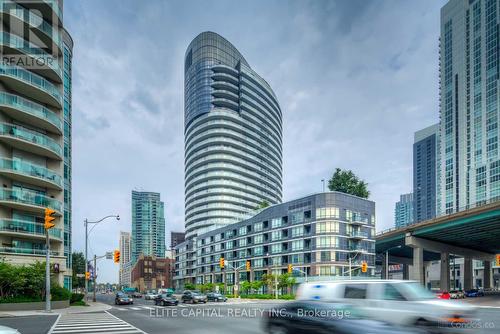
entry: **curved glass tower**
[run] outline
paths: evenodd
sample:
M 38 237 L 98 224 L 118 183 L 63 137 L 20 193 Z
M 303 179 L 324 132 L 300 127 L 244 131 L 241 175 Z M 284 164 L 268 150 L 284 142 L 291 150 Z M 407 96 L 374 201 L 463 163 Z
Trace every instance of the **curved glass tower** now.
M 237 222 L 247 217 L 264 201 L 270 204 L 280 203 L 282 196 L 282 114 L 277 98 L 268 83 L 253 71 L 239 51 L 229 42 L 218 34 L 211 32 L 203 32 L 192 41 L 186 51 L 185 60 L 185 216 L 186 237 L 190 238 L 213 229 Z

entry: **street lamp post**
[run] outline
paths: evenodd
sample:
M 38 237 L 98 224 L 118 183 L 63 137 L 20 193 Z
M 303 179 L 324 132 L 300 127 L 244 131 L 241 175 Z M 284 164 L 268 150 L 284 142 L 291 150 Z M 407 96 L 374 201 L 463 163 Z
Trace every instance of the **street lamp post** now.
M 89 234 L 97 224 L 109 218 L 116 218 L 116 220 L 120 220 L 120 219 L 119 215 L 108 215 L 96 221 L 88 221 L 88 219 L 84 219 L 85 231 L 85 273 L 89 272 L 88 271 L 88 236 Z M 85 279 L 85 295 L 87 299 L 88 291 L 88 281 L 89 280 Z M 88 231 L 88 224 L 92 224 L 94 225 L 90 231 Z M 95 275 L 95 271 L 96 269 L 94 267 L 94 277 Z

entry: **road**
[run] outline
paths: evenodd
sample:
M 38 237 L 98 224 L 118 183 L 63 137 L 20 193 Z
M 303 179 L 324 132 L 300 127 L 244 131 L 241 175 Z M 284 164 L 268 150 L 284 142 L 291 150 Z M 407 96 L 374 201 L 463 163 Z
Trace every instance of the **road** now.
M 62 316 L 54 327 L 52 334 L 105 333 L 125 333 L 130 334 L 146 333 L 150 334 L 177 333 L 183 334 L 212 333 L 251 334 L 264 332 L 261 326 L 262 311 L 268 308 L 280 305 L 273 301 L 230 301 L 226 303 L 212 303 L 196 305 L 186 304 L 181 304 L 176 307 L 156 307 L 152 301 L 141 299 L 135 299 L 133 305 L 114 306 L 114 295 L 98 295 L 98 301 L 111 305 L 111 309 L 106 312 Z M 19 329 L 22 334 L 38 334 L 47 333 L 50 327 L 54 324 L 56 317 L 50 316 L 38 316 L 34 317 L 0 318 L 0 325 L 5 325 Z M 478 316 L 482 325 L 487 324 L 491 329 L 474 330 L 473 333 L 500 333 L 500 308 L 488 308 L 480 305 Z M 480 299 L 472 301 L 478 304 L 482 304 Z

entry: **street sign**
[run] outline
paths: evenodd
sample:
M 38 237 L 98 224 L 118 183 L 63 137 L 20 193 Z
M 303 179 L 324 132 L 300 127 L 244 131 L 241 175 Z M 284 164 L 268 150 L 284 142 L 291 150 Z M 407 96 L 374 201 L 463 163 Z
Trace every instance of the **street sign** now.
M 76 277 L 80 278 L 84 278 L 85 276 L 85 274 L 76 274 Z
M 109 259 L 107 260 L 112 259 L 113 259 L 113 252 L 106 252 L 106 259 Z

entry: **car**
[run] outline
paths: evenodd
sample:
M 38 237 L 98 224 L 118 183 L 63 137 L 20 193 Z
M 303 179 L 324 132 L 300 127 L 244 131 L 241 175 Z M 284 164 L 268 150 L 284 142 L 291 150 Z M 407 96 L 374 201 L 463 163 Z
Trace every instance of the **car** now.
M 134 292 L 129 295 L 133 298 L 142 298 L 142 294 L 138 292 Z
M 20 334 L 20 332 L 16 329 L 9 327 L 0 325 L 0 334 Z
M 463 291 L 461 290 L 451 290 L 450 293 L 450 298 L 453 299 L 464 299 L 465 297 L 465 295 Z
M 302 301 L 298 302 L 294 301 L 283 304 L 276 309 L 270 309 L 264 312 L 263 323 L 264 331 L 270 334 L 281 333 L 327 334 L 328 333 L 351 334 L 365 333 L 382 334 L 417 333 L 426 333 L 418 329 L 412 329 L 407 327 L 397 326 L 382 321 L 363 319 L 360 312 L 347 305 L 308 301 Z
M 450 326 L 457 321 L 470 322 L 475 320 L 476 308 L 471 305 L 439 299 L 433 294 L 416 281 L 394 280 L 348 280 L 346 281 L 324 282 L 314 282 L 304 283 L 299 286 L 296 299 L 302 301 L 313 300 L 323 302 L 327 301 L 333 303 L 349 304 L 359 309 L 369 317 L 378 320 L 387 321 L 397 325 L 408 326 L 436 327 Z
M 116 294 L 115 301 L 115 305 L 129 305 L 133 304 L 133 299 L 126 294 L 122 292 L 120 292 Z
M 479 289 L 473 289 L 465 291 L 465 296 L 468 297 L 477 297 L 484 296 L 484 291 Z
M 199 291 L 187 290 L 186 292 L 185 290 L 181 297 L 181 301 L 184 303 L 190 302 L 194 304 L 197 303 L 206 303 L 207 301 L 207 296 L 205 295 L 200 293 Z
M 209 292 L 211 293 L 207 293 L 207 299 L 208 301 L 221 302 L 225 302 L 227 301 L 227 297 L 219 293 Z
M 145 294 L 144 297 L 145 300 L 154 300 L 158 295 L 157 293 L 153 292 L 149 292 Z
M 440 291 L 436 293 L 437 298 L 441 299 L 445 299 L 449 300 L 451 297 L 450 293 L 446 291 Z
M 162 293 L 164 294 L 160 294 L 154 299 L 155 305 L 167 306 L 174 306 L 178 305 L 178 301 L 172 294 Z

